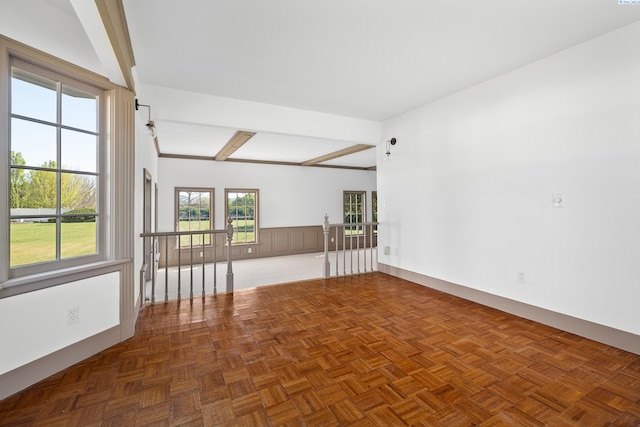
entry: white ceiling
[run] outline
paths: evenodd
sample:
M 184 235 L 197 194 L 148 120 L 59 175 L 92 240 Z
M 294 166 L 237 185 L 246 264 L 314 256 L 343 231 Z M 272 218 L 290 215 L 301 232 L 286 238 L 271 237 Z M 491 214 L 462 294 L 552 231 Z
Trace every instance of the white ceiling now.
M 373 120 L 383 120 L 549 55 L 639 19 L 640 6 L 621 6 L 614 0 L 348 0 L 301 1 L 297 0 L 216 0 L 124 0 L 140 80 L 145 83 L 216 95 Z
M 640 19 L 640 5 L 618 5 L 618 0 L 334 0 L 312 1 L 290 0 L 122 0 L 135 55 L 137 82 L 145 88 L 160 87 L 379 122 L 535 61 Z M 152 118 L 156 121 L 162 153 L 212 157 L 238 129 L 258 131 L 256 136 L 230 157 L 238 159 L 292 162 L 298 163 L 363 142 L 340 138 L 322 138 L 257 129 L 249 123 L 231 127 L 216 123 L 215 118 L 184 120 L 153 113 L 163 111 L 163 105 L 152 105 Z M 360 167 L 376 166 L 375 150 L 369 150 L 324 163 Z M 83 0 L 47 0 L 57 6 L 70 1 L 78 4 Z M 373 140 L 366 143 L 374 145 L 384 141 Z
M 255 161 L 298 164 L 342 149 L 356 143 L 342 140 L 311 137 L 260 131 L 230 156 L 230 159 L 239 159 L 251 161 Z M 200 157 L 213 157 L 235 133 L 239 129 L 217 126 L 161 120 L 157 124 L 161 150 L 164 155 L 182 155 Z M 321 163 L 325 165 L 349 167 L 367 169 L 376 165 L 374 149 L 330 160 Z

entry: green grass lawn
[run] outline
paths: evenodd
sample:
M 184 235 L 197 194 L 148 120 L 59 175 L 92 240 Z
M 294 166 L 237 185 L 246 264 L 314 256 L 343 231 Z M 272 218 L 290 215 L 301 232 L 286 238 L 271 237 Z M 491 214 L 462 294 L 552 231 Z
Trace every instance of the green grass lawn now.
M 233 220 L 232 224 L 234 228 L 234 234 L 232 242 L 236 243 L 251 242 L 255 242 L 255 229 L 254 220 Z
M 234 229 L 233 243 L 252 242 L 255 240 L 255 233 L 254 220 L 234 220 L 232 224 Z M 180 221 L 180 231 L 192 231 L 209 229 L 209 221 Z M 190 247 L 190 236 L 183 236 L 180 238 L 182 247 Z M 194 235 L 193 238 L 193 243 L 194 247 L 202 244 L 202 236 Z M 211 244 L 209 235 L 205 235 L 205 245 Z
M 11 223 L 10 228 L 10 263 L 11 267 L 55 260 L 56 256 L 55 235 L 55 223 Z M 92 222 L 84 223 L 63 223 L 61 233 L 61 257 L 66 258 L 94 254 L 96 250 L 96 223 Z
M 55 236 L 55 223 L 11 223 L 10 228 L 10 263 L 11 267 L 56 260 Z M 85 223 L 62 223 L 62 238 L 61 255 L 63 259 L 79 256 L 92 254 L 96 253 L 96 223 L 92 222 Z M 255 229 L 253 220 L 233 221 L 234 231 L 233 243 L 251 242 L 255 241 Z M 190 230 L 209 229 L 209 221 L 191 221 Z M 189 230 L 189 225 L 187 221 L 180 221 L 180 231 Z M 193 236 L 194 247 L 202 244 L 202 236 Z M 183 236 L 180 243 L 184 246 L 190 246 L 189 236 Z M 205 235 L 205 245 L 210 244 L 210 236 Z
M 198 221 L 191 221 L 181 220 L 179 223 L 179 231 L 192 231 L 205 230 L 210 229 L 210 224 L 208 220 Z M 210 245 L 210 235 L 194 235 L 191 237 L 188 235 L 180 237 L 180 247 L 189 247 L 191 244 L 191 238 L 193 241 L 193 247 L 202 245 L 203 236 L 205 245 Z

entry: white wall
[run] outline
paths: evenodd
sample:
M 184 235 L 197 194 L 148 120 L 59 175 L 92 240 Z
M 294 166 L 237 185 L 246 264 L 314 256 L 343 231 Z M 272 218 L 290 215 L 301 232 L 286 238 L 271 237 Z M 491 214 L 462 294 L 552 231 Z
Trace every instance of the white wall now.
M 46 0 L 30 0 L 28 1 L 2 1 L 0 5 L 0 33 L 15 40 L 102 75 L 106 75 L 105 68 L 100 62 L 78 19 L 72 10 L 71 5 L 66 6 L 58 1 L 61 8 Z
M 135 158 L 135 170 L 134 174 L 135 180 L 134 225 L 135 242 L 134 257 L 135 284 L 134 289 L 135 294 L 133 301 L 137 301 L 140 291 L 140 269 L 144 263 L 143 246 L 143 240 L 139 236 L 144 230 L 144 170 L 146 169 L 152 178 L 152 192 L 151 197 L 152 215 L 151 230 L 154 231 L 155 185 L 158 181 L 158 161 L 154 143 L 151 137 L 146 132 L 147 112 L 140 110 L 136 116 L 136 135 Z
M 376 173 L 372 171 L 348 170 L 343 169 L 222 162 L 199 160 L 160 158 L 158 162 L 159 172 L 159 231 L 172 231 L 174 227 L 174 187 L 215 187 L 215 229 L 224 228 L 224 196 L 225 188 L 240 188 L 259 189 L 259 226 L 263 228 L 297 226 L 321 225 L 325 213 L 329 214 L 331 222 L 342 222 L 342 195 L 344 190 L 367 191 L 368 217 L 370 221 L 371 191 L 376 190 Z
M 120 324 L 120 273 L 111 273 L 76 281 L 36 291 L 0 299 L 0 376 L 91 337 L 95 336 Z M 68 9 L 59 8 L 49 1 L 34 0 L 29 2 L 3 2 L 0 14 L 0 29 L 4 35 L 100 74 L 104 71 L 76 16 Z M 80 320 L 77 324 L 67 325 L 66 320 L 68 308 L 79 306 Z M 0 399 L 12 393 L 15 384 L 4 383 L 0 388 Z M 33 376 L 47 370 L 43 369 Z
M 140 90 L 145 90 L 144 103 L 154 106 L 152 118 L 159 121 L 166 120 L 171 122 L 221 126 L 229 128 L 268 132 L 272 133 L 331 139 L 370 144 L 380 138 L 380 123 L 375 121 L 352 118 L 279 106 L 214 96 L 150 85 L 140 85 Z M 162 128 L 159 128 L 160 138 L 162 138 Z
M 640 332 L 638 304 L 640 300 L 637 269 L 640 259 L 640 52 L 635 41 L 640 40 L 640 23 L 636 23 L 385 122 L 382 136 L 398 138 L 393 160 L 378 163 L 380 245 L 391 246 L 391 255 L 380 254 L 380 262 L 636 334 Z M 565 207 L 552 208 L 552 193 L 564 193 Z M 516 282 L 518 272 L 524 272 L 526 284 Z
M 120 321 L 119 304 L 119 290 L 120 282 L 119 273 L 115 272 L 6 298 L 0 300 L 0 342 L 0 374 L 3 374 L 56 351 L 118 325 Z M 68 308 L 79 307 L 79 323 L 67 325 L 67 316 Z

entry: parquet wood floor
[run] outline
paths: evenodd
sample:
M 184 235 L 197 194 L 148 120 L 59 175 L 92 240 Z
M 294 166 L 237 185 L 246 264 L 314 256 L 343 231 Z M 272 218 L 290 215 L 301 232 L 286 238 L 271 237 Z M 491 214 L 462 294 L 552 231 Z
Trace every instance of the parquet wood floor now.
M 68 426 L 220 425 L 229 426 L 282 425 L 336 426 L 363 425 L 503 426 L 640 426 L 640 356 L 379 273 L 344 278 L 309 281 L 238 291 L 234 294 L 155 304 L 142 309 L 135 336 L 0 402 L 0 425 Z

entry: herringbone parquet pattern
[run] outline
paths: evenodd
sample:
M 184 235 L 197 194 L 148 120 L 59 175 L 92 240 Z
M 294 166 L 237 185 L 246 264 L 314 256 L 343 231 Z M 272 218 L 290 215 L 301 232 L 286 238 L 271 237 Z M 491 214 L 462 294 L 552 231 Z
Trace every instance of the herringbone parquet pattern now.
M 83 426 L 202 425 L 248 426 L 259 425 L 337 425 L 540 426 L 627 426 L 640 425 L 640 356 L 639 356 L 376 272 L 349 278 L 310 281 L 247 290 L 190 301 L 160 303 L 146 307 L 141 313 L 135 337 L 92 357 L 0 403 L 0 425 L 79 425 Z

